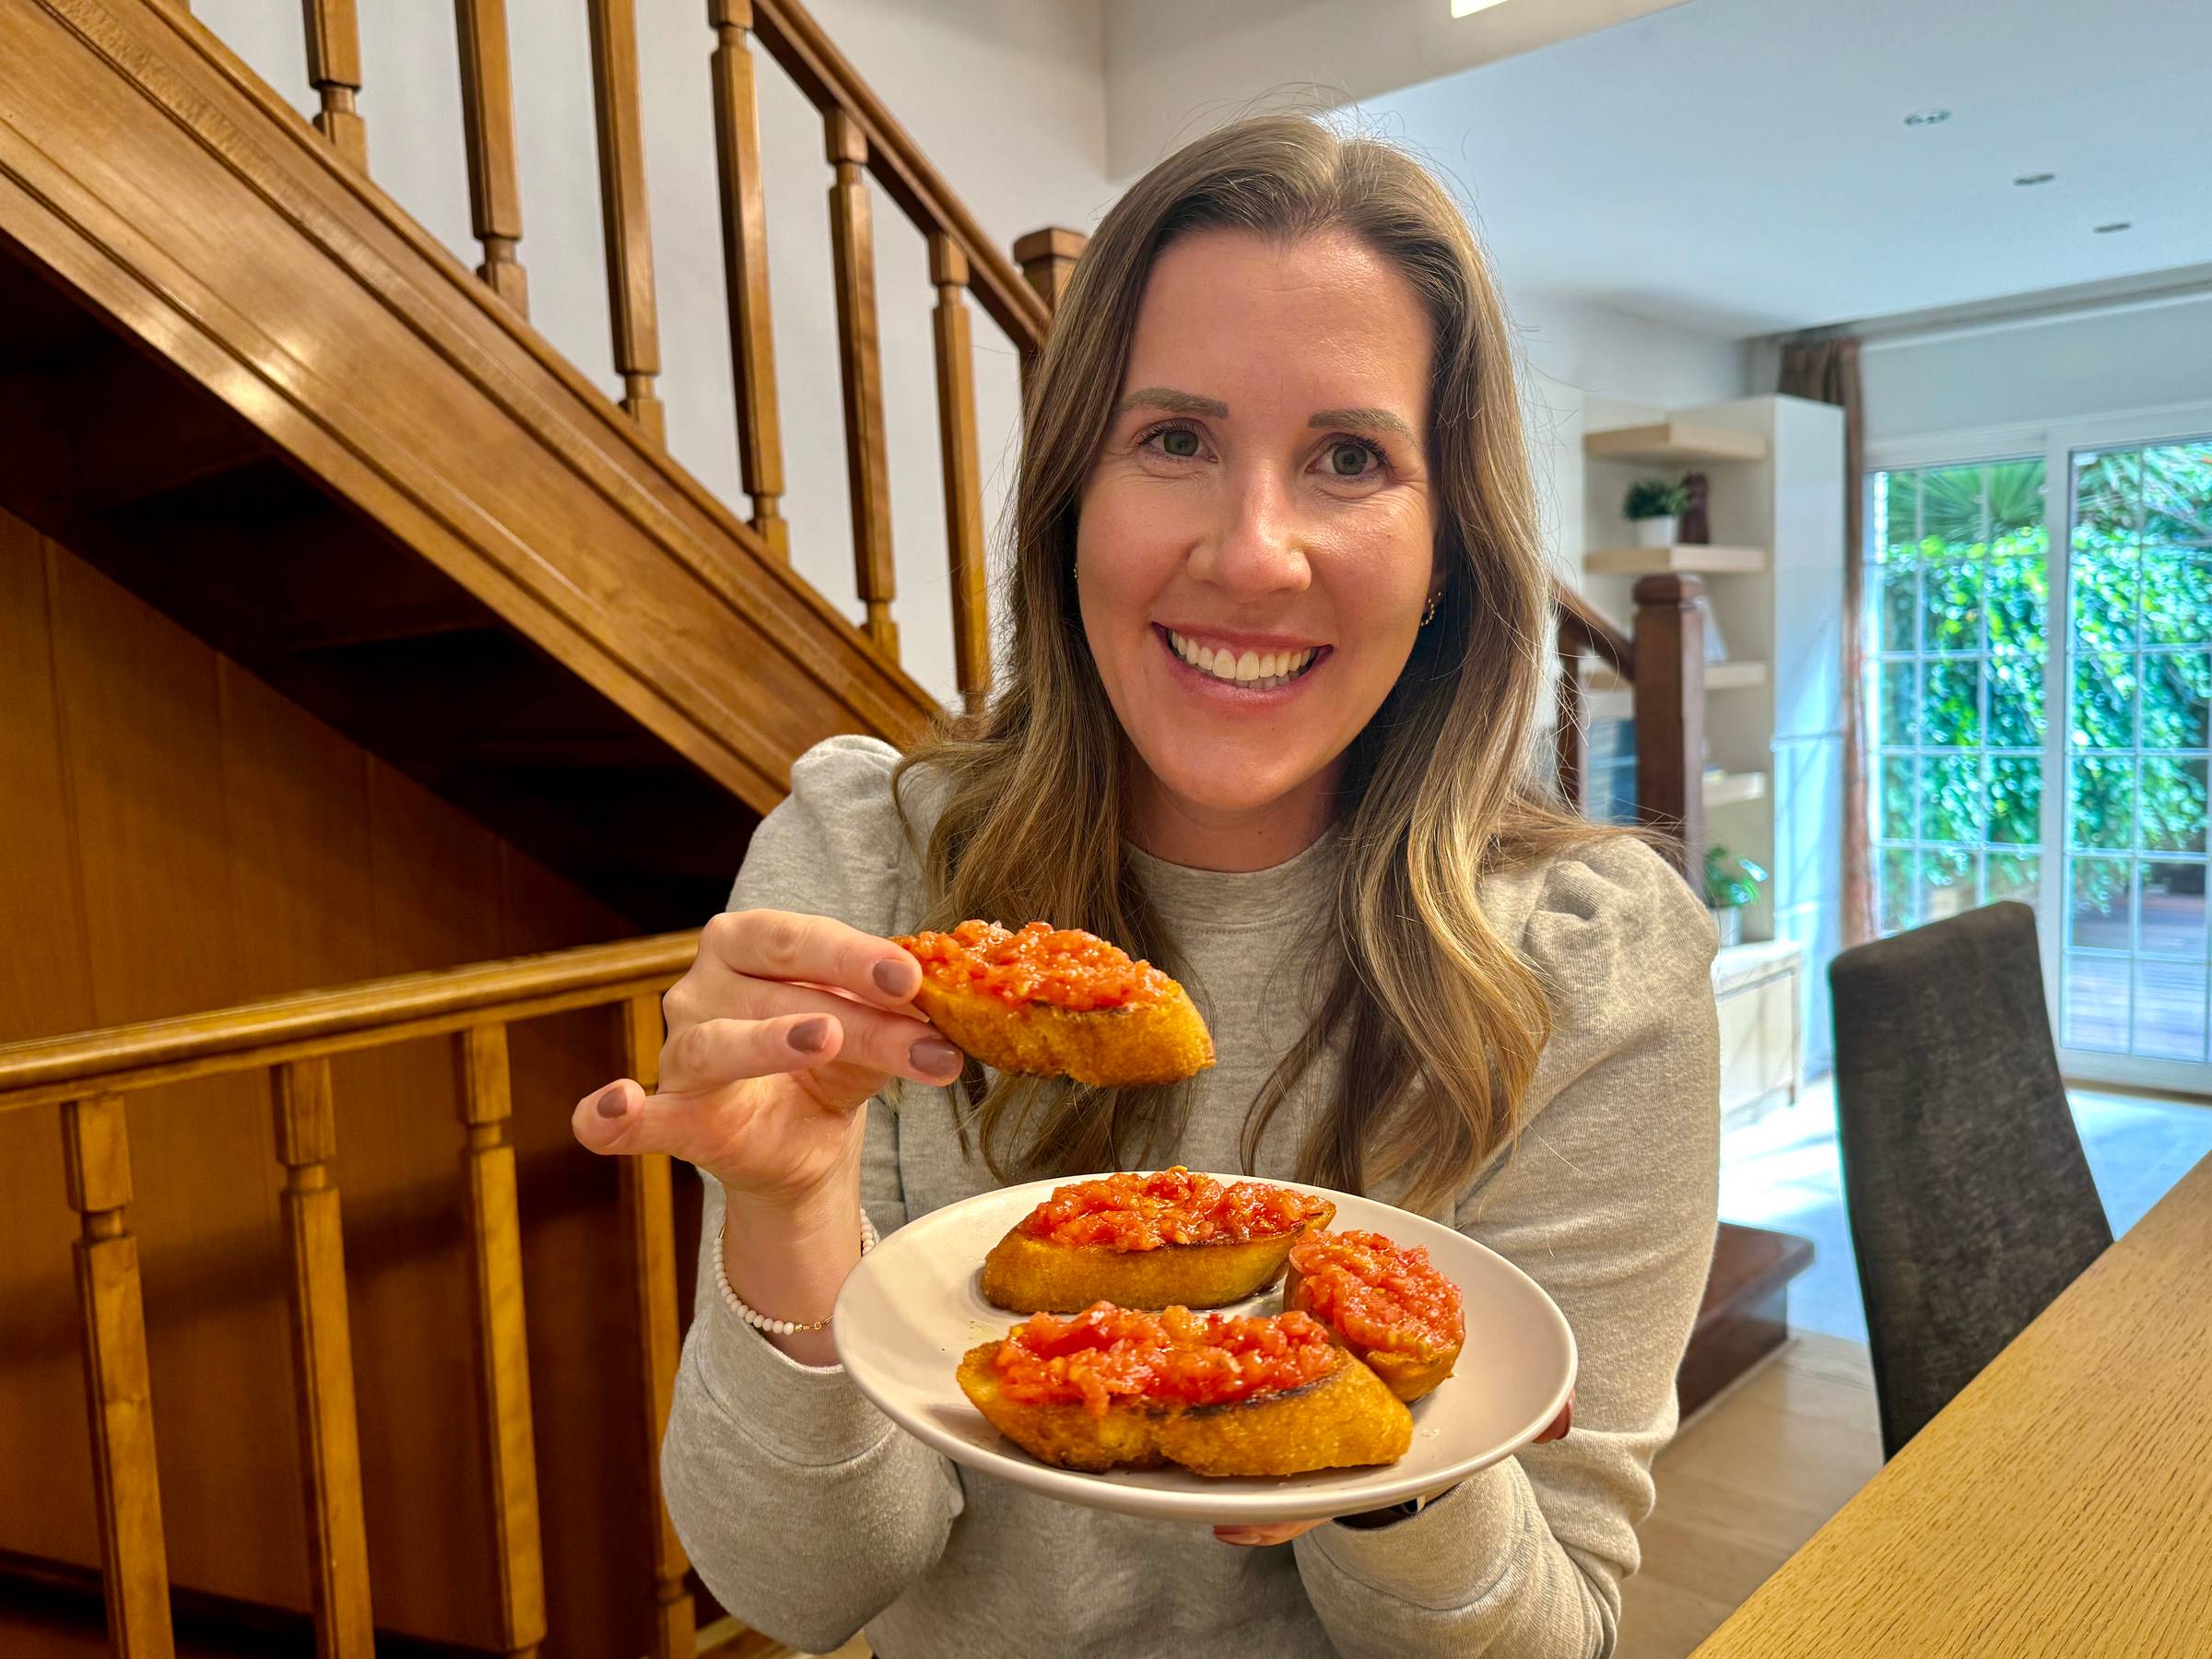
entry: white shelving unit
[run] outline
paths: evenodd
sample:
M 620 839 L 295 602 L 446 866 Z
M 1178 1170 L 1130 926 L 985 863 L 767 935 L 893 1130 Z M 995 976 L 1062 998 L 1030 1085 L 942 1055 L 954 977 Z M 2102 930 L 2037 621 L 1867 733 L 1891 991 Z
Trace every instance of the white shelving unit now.
M 1696 408 L 1663 411 L 1616 406 L 1590 408 L 1584 439 L 1584 590 L 1606 615 L 1632 615 L 1630 592 L 1638 575 L 1676 571 L 1703 576 L 1709 618 L 1724 641 L 1729 660 L 1707 666 L 1707 841 L 1767 866 L 1771 878 L 1743 919 L 1747 941 L 1796 941 L 1803 967 L 1793 978 L 1804 1064 L 1825 1070 L 1830 1041 L 1825 965 L 1841 943 L 1841 650 L 1844 476 L 1841 410 L 1794 397 L 1759 396 Z M 1619 510 L 1629 484 L 1642 477 L 1678 478 L 1691 469 L 1707 473 L 1710 547 L 1629 547 Z M 1592 716 L 1630 713 L 1618 681 L 1591 675 Z

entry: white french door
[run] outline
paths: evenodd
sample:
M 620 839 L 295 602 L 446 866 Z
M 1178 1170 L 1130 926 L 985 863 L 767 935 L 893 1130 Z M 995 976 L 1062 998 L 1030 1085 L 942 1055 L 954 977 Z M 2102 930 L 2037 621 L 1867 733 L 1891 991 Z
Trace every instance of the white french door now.
M 1868 481 L 1867 698 L 1877 925 L 1888 933 L 2001 898 L 2022 898 L 2037 908 L 2054 1032 L 2069 1078 L 2212 1094 L 2212 933 L 2207 932 L 2207 792 L 2212 740 L 2212 409 L 1977 437 L 1876 454 Z

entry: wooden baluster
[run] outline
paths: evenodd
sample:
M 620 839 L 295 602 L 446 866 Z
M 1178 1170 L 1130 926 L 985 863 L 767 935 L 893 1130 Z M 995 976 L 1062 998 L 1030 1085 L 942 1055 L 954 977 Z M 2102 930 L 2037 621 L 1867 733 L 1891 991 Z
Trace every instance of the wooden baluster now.
M 691 1659 L 697 1651 L 695 1607 L 685 1583 L 689 1562 L 662 1500 L 658 1455 L 667 1419 L 681 1346 L 677 1314 L 671 1161 L 665 1155 L 641 1155 L 618 1159 L 624 1222 L 631 1253 L 634 1305 L 639 1319 L 641 1401 L 645 1408 L 647 1488 L 654 1509 L 653 1564 L 656 1604 L 653 1659 Z M 616 1007 L 625 1071 L 650 1091 L 657 1085 L 657 1061 L 665 1030 L 658 998 L 643 995 Z
M 522 228 L 506 0 L 455 0 L 473 231 L 484 249 L 484 261 L 476 274 L 521 315 L 528 314 L 526 274 L 516 254 Z
M 507 1033 L 503 1025 L 492 1024 L 465 1030 L 455 1038 L 462 1120 L 467 1130 L 465 1162 L 473 1276 L 477 1371 L 483 1407 L 499 1578 L 498 1627 L 503 1652 L 534 1656 L 545 1635 L 543 1573 L 526 1340 L 514 1153 L 510 1137 L 511 1097 Z
M 1700 888 L 1705 844 L 1702 786 L 1704 735 L 1704 625 L 1701 580 L 1694 575 L 1667 573 L 1642 577 L 1634 586 L 1633 683 L 1639 810 L 1645 822 L 1675 840 L 1675 859 L 1692 885 Z
M 857 120 L 839 107 L 826 115 L 828 157 L 836 170 L 830 198 L 853 543 L 858 592 L 865 606 L 865 629 L 877 648 L 896 661 L 899 648 L 897 626 L 889 614 L 896 585 L 891 546 L 887 442 L 882 398 L 870 199 L 864 173 L 869 143 Z
M 307 1512 L 312 1596 L 319 1656 L 331 1659 L 373 1653 L 373 1636 L 338 1190 L 329 1162 L 335 1156 L 335 1119 L 328 1059 L 317 1058 L 280 1064 L 271 1075 L 276 1151 L 287 1174 L 280 1202 L 287 1243 L 297 1405 Z
M 1049 311 L 1056 312 L 1072 278 L 1076 263 L 1088 241 L 1086 234 L 1063 227 L 1047 227 L 1020 237 L 1014 244 L 1013 256 L 1031 288 L 1042 298 Z M 1023 351 L 1020 362 L 1021 385 L 1026 397 L 1039 351 Z
M 1559 632 L 1557 652 L 1559 672 L 1557 692 L 1557 714 L 1555 735 L 1556 768 L 1559 792 L 1572 810 L 1588 814 L 1581 641 L 1562 628 Z
M 665 441 L 665 411 L 653 386 L 660 367 L 654 278 L 641 117 L 634 0 L 590 0 L 590 20 L 606 251 L 616 361 L 624 382 L 623 407 L 655 441 Z
M 65 1102 L 62 1111 L 67 1203 L 81 1215 L 81 1234 L 74 1252 L 85 1343 L 85 1371 L 111 1651 L 123 1659 L 169 1659 L 173 1652 L 137 1250 L 126 1220 L 131 1187 L 124 1100 L 114 1095 Z
M 789 526 L 779 512 L 785 488 L 771 317 L 768 254 L 755 68 L 747 35 L 753 24 L 752 0 L 709 0 L 710 21 L 717 35 L 712 67 L 727 297 L 737 399 L 738 434 L 743 484 L 752 501 L 751 525 L 776 556 L 789 563 Z
M 988 695 L 992 675 L 989 605 L 970 323 L 964 291 L 971 276 L 967 256 L 952 237 L 940 232 L 930 237 L 931 276 L 939 296 L 934 315 L 937 394 L 958 681 L 969 713 L 981 713 Z
M 314 123 L 343 158 L 366 171 L 367 164 L 365 125 L 356 105 L 362 80 L 356 0 L 303 0 L 310 81 L 320 95 L 321 107 Z

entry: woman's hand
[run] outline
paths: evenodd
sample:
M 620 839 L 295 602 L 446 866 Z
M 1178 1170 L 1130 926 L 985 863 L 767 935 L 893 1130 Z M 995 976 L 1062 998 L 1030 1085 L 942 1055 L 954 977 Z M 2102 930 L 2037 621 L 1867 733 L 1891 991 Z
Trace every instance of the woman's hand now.
M 705 926 L 695 964 L 662 1000 L 668 1033 L 659 1056 L 659 1090 L 649 1096 L 634 1079 L 618 1080 L 579 1101 L 571 1119 L 582 1145 L 599 1154 L 668 1153 L 714 1174 L 736 1205 L 749 1201 L 773 1208 L 805 1209 L 856 1165 L 863 1104 L 893 1077 L 942 1086 L 959 1073 L 961 1056 L 914 1012 L 910 1002 L 920 982 L 920 967 L 904 949 L 831 920 L 768 910 L 718 914 Z
M 1266 1547 L 1286 1543 L 1326 1523 L 1318 1520 L 1238 1526 L 1218 1526 L 1213 1530 L 1217 1538 L 1226 1543 L 1250 1547 Z M 1562 1439 L 1571 1429 L 1573 1396 L 1571 1392 L 1566 1405 L 1553 1422 L 1535 1437 L 1535 1444 Z

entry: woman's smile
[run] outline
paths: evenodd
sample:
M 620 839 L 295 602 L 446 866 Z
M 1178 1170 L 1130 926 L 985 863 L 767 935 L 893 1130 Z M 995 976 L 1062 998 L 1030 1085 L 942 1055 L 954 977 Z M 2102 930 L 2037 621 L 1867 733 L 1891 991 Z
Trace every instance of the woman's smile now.
M 1174 682 L 1225 707 L 1281 706 L 1304 688 L 1329 657 L 1331 647 L 1281 636 L 1206 628 L 1181 629 L 1155 623 L 1154 629 L 1174 665 Z

